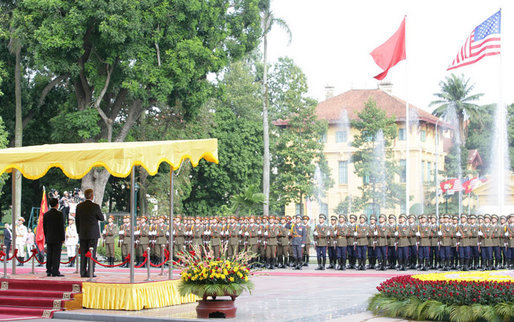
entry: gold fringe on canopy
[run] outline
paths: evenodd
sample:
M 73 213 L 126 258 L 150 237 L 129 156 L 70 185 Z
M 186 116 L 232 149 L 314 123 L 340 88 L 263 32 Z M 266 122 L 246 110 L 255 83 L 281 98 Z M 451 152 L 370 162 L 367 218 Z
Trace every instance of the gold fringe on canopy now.
M 83 294 L 82 303 L 84 308 L 115 310 L 139 310 L 151 308 L 157 308 L 181 304 L 196 302 L 199 298 L 192 294 L 184 297 L 180 296 L 178 289 L 180 280 L 168 280 L 168 281 L 131 284 L 119 284 L 97 283 L 83 282 L 82 287 Z
M 128 142 L 90 143 L 60 144 L 21 147 L 4 149 L 0 150 L 0 174 L 17 169 L 28 179 L 33 180 L 43 177 L 51 167 L 59 167 L 68 178 L 79 179 L 83 177 L 94 167 L 103 167 L 112 175 L 118 177 L 127 177 L 131 172 L 133 166 L 142 166 L 151 175 L 155 175 L 161 163 L 166 162 L 171 165 L 174 170 L 178 169 L 183 160 L 190 159 L 193 166 L 197 166 L 201 159 L 211 162 L 218 163 L 218 150 L 217 139 L 205 139 L 201 140 L 163 141 Z

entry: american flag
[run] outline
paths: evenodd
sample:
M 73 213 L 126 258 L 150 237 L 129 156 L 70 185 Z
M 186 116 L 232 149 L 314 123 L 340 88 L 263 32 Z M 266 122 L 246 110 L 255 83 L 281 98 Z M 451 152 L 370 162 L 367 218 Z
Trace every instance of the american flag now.
M 475 28 L 467 39 L 454 60 L 447 70 L 450 70 L 472 64 L 479 61 L 483 58 L 487 56 L 497 55 L 500 54 L 501 40 L 501 9 Z

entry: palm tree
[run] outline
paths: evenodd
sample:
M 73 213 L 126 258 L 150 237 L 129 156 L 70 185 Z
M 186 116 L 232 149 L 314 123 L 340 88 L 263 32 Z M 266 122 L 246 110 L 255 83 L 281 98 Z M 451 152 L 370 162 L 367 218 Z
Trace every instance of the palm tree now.
M 450 77 L 446 77 L 445 81 L 441 81 L 440 84 L 441 92 L 434 94 L 438 99 L 430 103 L 430 106 L 437 106 L 432 114 L 439 117 L 447 117 L 450 109 L 454 107 L 457 116 L 460 136 L 463 144 L 465 143 L 467 134 L 467 120 L 480 120 L 480 114 L 484 112 L 484 109 L 480 105 L 473 103 L 479 100 L 484 94 L 471 94 L 474 89 L 474 84 L 470 84 L 470 79 L 464 79 L 464 75 L 458 76 L 452 73 Z
M 270 183 L 270 163 L 269 140 L 268 102 L 267 66 L 267 37 L 272 28 L 275 24 L 278 25 L 285 30 L 289 37 L 289 42 L 291 42 L 292 35 L 288 26 L 285 21 L 274 16 L 270 8 L 270 0 L 264 0 L 260 2 L 261 16 L 261 26 L 263 34 L 263 79 L 262 83 L 263 89 L 263 141 L 264 148 L 263 159 L 263 192 L 264 196 L 263 211 L 265 216 L 269 215 L 269 205 Z
M 260 204 L 264 203 L 264 194 L 258 191 L 257 185 L 250 185 L 247 190 L 241 193 L 232 196 L 231 200 L 232 206 L 232 212 L 238 215 L 240 211 L 247 212 L 250 216 L 253 210 Z

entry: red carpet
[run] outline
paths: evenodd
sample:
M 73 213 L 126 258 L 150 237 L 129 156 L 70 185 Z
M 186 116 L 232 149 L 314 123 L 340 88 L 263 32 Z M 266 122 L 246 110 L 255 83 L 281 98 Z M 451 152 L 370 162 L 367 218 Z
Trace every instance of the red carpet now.
M 81 281 L 67 281 L 59 280 L 55 281 L 31 279 L 20 279 L 10 278 L 8 279 L 0 279 L 1 288 L 0 291 L 0 321 L 8 321 L 35 318 L 52 318 L 53 312 L 64 310 L 65 302 L 70 301 L 74 295 L 81 292 Z

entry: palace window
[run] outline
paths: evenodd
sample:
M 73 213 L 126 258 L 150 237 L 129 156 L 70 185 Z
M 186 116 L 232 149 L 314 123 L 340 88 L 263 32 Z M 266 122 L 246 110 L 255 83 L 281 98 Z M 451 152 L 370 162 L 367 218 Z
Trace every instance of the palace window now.
M 327 134 L 325 133 L 323 133 L 320 139 L 322 141 L 320 142 L 326 143 L 327 141 Z
M 398 133 L 399 140 L 403 141 L 406 140 L 406 135 L 405 128 L 399 128 Z
M 421 142 L 425 142 L 426 140 L 426 132 L 425 130 L 421 130 L 420 133 L 420 138 Z
M 337 131 L 336 134 L 336 143 L 346 142 L 347 140 L 347 131 Z
M 339 161 L 339 184 L 348 184 L 348 161 Z

